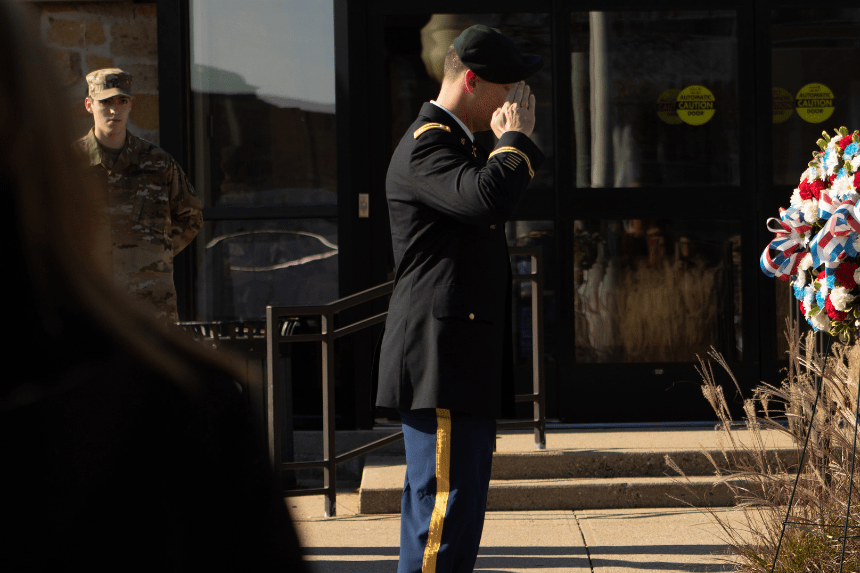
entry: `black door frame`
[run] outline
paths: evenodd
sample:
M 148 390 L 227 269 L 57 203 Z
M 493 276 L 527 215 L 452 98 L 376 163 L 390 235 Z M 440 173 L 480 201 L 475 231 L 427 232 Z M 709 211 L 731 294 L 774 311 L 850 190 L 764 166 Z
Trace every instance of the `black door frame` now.
M 742 255 L 746 267 L 758 258 L 761 239 L 757 224 L 761 220 L 755 192 L 759 163 L 741 161 L 740 186 L 708 187 L 692 201 L 683 190 L 669 188 L 635 189 L 625 206 L 612 208 L 613 217 L 658 215 L 666 216 L 665 204 L 686 205 L 670 214 L 688 218 L 723 217 L 742 221 Z M 562 404 L 555 415 L 571 421 L 620 421 L 631 418 L 625 412 L 622 419 L 601 419 L 589 417 L 598 399 L 593 390 L 607 384 L 626 385 L 649 376 L 662 376 L 669 386 L 682 383 L 700 384 L 692 363 L 572 365 L 570 353 L 559 352 L 557 358 L 559 375 L 557 384 L 548 383 L 548 392 L 559 398 L 548 402 Z M 574 210 L 578 219 L 608 214 L 605 202 L 574 192 L 563 194 L 560 189 L 573 189 L 569 164 L 560 158 L 571 157 L 572 137 L 566 130 L 555 129 L 553 136 L 556 157 L 553 189 L 530 190 L 529 200 L 517 214 L 517 220 L 551 220 L 555 223 L 558 258 L 563 261 L 568 218 L 562 216 Z M 388 14 L 416 14 L 429 12 L 425 5 L 405 4 L 396 0 L 379 0 L 365 4 L 366 38 L 366 94 L 361 106 L 367 116 L 384 118 L 385 78 L 382 64 L 384 16 Z M 569 52 L 569 12 L 599 10 L 605 11 L 642 10 L 641 3 L 621 0 L 580 2 L 575 0 L 546 0 L 529 4 L 528 13 L 550 13 L 552 22 L 553 78 L 570 77 L 570 59 L 554 55 Z M 766 282 L 761 274 L 748 270 L 742 288 L 744 311 L 744 359 L 731 365 L 744 386 L 750 387 L 761 378 L 763 366 L 758 357 L 766 350 L 760 340 L 774 337 L 762 336 L 762 320 L 756 302 Z M 716 1 L 698 9 L 732 9 L 738 13 L 738 91 L 748 102 L 757 102 L 756 62 L 744 56 L 754 51 L 754 7 L 745 1 Z M 385 146 L 387 131 L 382 120 L 367 128 L 374 150 L 386 150 L 367 158 L 372 207 L 386 212 L 382 190 L 390 151 Z M 486 3 L 466 0 L 454 2 L 445 0 L 433 3 L 433 13 L 486 13 L 523 12 L 522 3 L 498 2 L 488 9 Z M 741 111 L 741 157 L 754 157 L 759 134 L 754 119 L 757 110 L 749 106 Z M 664 396 L 655 396 L 652 402 L 636 405 L 651 421 L 666 420 Z M 372 240 L 362 239 L 379 251 L 388 248 L 388 223 L 376 220 Z M 570 81 L 552 81 L 554 102 L 571 101 Z M 572 111 L 565 106 L 553 105 L 554 126 L 570 125 Z M 677 1 L 655 3 L 661 10 L 690 9 L 689 4 Z M 560 347 L 573 342 L 572 332 L 561 327 Z M 652 197 L 655 193 L 666 198 L 656 208 Z M 559 307 L 558 314 L 563 317 L 564 309 Z M 355 148 L 358 142 L 352 141 L 349 146 Z M 706 412 L 707 404 L 703 403 L 702 412 Z M 378 283 L 384 277 L 377 273 Z
M 771 238 L 763 223 L 786 201 L 791 189 L 773 186 L 772 176 L 770 9 L 788 7 L 773 0 L 718 0 L 696 9 L 733 9 L 738 13 L 738 81 L 740 97 L 741 153 L 740 186 L 708 189 L 693 200 L 670 188 L 639 189 L 624 205 L 611 211 L 618 218 L 629 212 L 641 217 L 654 210 L 651 202 L 636 197 L 657 192 L 664 202 L 689 206 L 673 215 L 723 217 L 741 220 L 744 279 L 742 288 L 744 359 L 731 366 L 745 390 L 762 380 L 778 384 L 783 360 L 776 356 L 777 325 L 773 281 L 755 270 L 761 250 Z M 342 297 L 385 281 L 391 252 L 384 182 L 389 150 L 384 151 L 388 134 L 384 122 L 384 71 L 381 65 L 382 15 L 390 13 L 427 13 L 427 6 L 392 0 L 334 0 L 334 8 L 338 175 L 339 292 Z M 188 2 L 157 0 L 158 19 L 160 144 L 187 169 L 191 165 L 190 94 L 190 66 Z M 570 168 L 560 158 L 573 157 L 571 134 L 556 128 L 553 138 L 556 156 L 553 190 L 537 190 L 532 201 L 518 215 L 519 220 L 553 219 L 560 261 L 565 259 L 566 212 L 582 218 L 607 214 L 600 200 L 558 190 L 573 189 Z M 558 382 L 558 403 L 574 405 L 561 416 L 576 421 L 579 413 L 593 406 L 588 389 L 609 380 L 630 384 L 660 368 L 667 379 L 699 383 L 691 364 L 603 365 L 573 365 L 567 352 L 558 355 L 559 372 L 567 372 L 576 382 Z M 355 428 L 373 426 L 372 389 L 368 373 L 373 339 L 364 337 L 339 349 L 342 393 L 338 408 Z M 529 11 L 551 14 L 553 55 L 569 53 L 569 12 L 642 10 L 642 3 L 632 0 L 540 0 L 529 5 Z M 491 13 L 523 11 L 522 2 L 500 0 L 489 9 L 479 0 L 434 0 L 434 13 Z M 192 256 L 179 256 L 175 279 L 183 318 L 194 303 Z M 552 81 L 554 102 L 571 101 L 570 81 Z M 570 58 L 552 57 L 553 78 L 570 78 Z M 656 0 L 650 7 L 661 10 L 690 10 L 689 3 L 676 0 Z M 565 106 L 553 105 L 554 126 L 570 125 L 570 110 Z M 370 194 L 370 218 L 358 218 L 358 193 Z M 660 396 L 640 407 L 659 412 Z M 570 332 L 559 332 L 560 347 Z M 800 2 L 789 0 L 791 7 L 806 7 Z M 217 218 L 239 214 L 209 213 Z M 268 217 L 284 216 L 270 211 Z
M 645 217 L 683 218 L 689 220 L 730 219 L 740 221 L 742 258 L 743 359 L 729 363 L 743 390 L 751 389 L 760 378 L 764 366 L 760 360 L 768 337 L 762 325 L 767 324 L 756 310 L 765 276 L 751 269 L 759 254 L 758 214 L 755 201 L 759 162 L 743 160 L 756 157 L 758 134 L 756 129 L 754 104 L 759 101 L 756 77 L 757 61 L 745 55 L 754 53 L 754 8 L 752 3 L 741 1 L 717 1 L 691 6 L 687 3 L 675 1 L 654 2 L 659 10 L 733 10 L 737 14 L 740 165 L 740 185 L 704 187 L 697 195 L 680 188 L 641 187 L 622 193 L 623 198 L 612 206 L 612 218 Z M 668 406 L 666 392 L 642 394 L 625 410 L 617 409 L 617 421 L 683 421 L 716 419 L 698 389 L 702 382 L 692 363 L 590 364 L 571 364 L 569 355 L 560 356 L 568 362 L 561 370 L 570 374 L 572 379 L 560 381 L 562 402 L 573 405 L 574 419 L 589 419 L 598 422 L 618 405 L 604 405 L 608 397 L 636 385 L 664 388 L 665 392 L 684 389 L 684 395 L 698 401 Z M 559 193 L 558 214 L 580 219 L 603 218 L 608 213 L 604 200 L 592 196 L 586 189 L 578 194 L 575 190 L 568 194 Z M 641 10 L 641 4 L 624 0 L 589 2 L 568 0 L 558 3 L 560 27 L 567 22 L 561 19 L 572 11 L 600 10 L 606 12 Z M 738 416 L 741 412 L 741 402 L 731 389 L 728 398 Z M 572 328 L 566 333 L 572 346 L 573 333 Z M 559 125 L 572 125 L 567 116 Z M 562 77 L 571 77 L 567 66 Z M 768 99 L 767 118 L 771 114 Z M 567 189 L 575 189 L 569 180 Z

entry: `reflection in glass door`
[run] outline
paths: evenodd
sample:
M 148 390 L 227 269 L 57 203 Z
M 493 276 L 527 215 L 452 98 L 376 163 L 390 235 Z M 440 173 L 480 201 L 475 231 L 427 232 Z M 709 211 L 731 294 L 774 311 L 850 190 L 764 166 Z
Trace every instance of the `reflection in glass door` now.
M 575 12 L 571 16 L 572 126 L 574 145 L 573 195 L 593 194 L 585 189 L 610 188 L 598 219 L 573 221 L 571 284 L 565 285 L 573 300 L 576 363 L 693 362 L 713 345 L 731 359 L 742 359 L 741 269 L 740 265 L 741 227 L 738 221 L 704 220 L 684 202 L 664 206 L 664 216 L 617 219 L 618 202 L 646 187 L 651 195 L 661 188 L 690 188 L 690 196 L 708 192 L 700 188 L 740 184 L 737 46 L 737 24 L 735 11 L 681 11 L 673 12 Z
M 739 9 L 710 10 L 707 5 L 688 10 L 578 11 L 568 12 L 570 89 L 568 124 L 570 168 L 566 184 L 559 188 L 559 246 L 564 266 L 560 269 L 561 327 L 559 390 L 565 419 L 572 422 L 657 422 L 707 420 L 714 416 L 701 394 L 694 366 L 713 346 L 741 371 L 756 360 L 757 344 L 744 338 L 752 331 L 748 317 L 758 313 L 743 306 L 752 281 L 752 258 L 743 253 L 751 232 L 752 198 L 747 136 L 753 131 L 750 112 L 741 108 L 743 86 L 752 84 L 751 68 L 741 74 Z
M 737 221 L 664 219 L 604 219 L 574 221 L 575 357 L 577 363 L 628 363 L 693 362 L 697 354 L 704 356 L 712 346 L 720 348 L 728 360 L 742 360 L 742 331 L 740 225 Z
M 857 65 L 860 60 L 860 8 L 829 7 L 814 9 L 778 9 L 771 12 L 772 67 L 771 72 L 773 96 L 773 181 L 776 186 L 797 187 L 799 175 L 805 170 L 812 151 L 819 151 L 815 143 L 824 129 L 833 136 L 833 128 L 847 126 L 851 130 L 860 129 L 860 83 L 857 72 Z
M 734 10 L 717 11 L 629 12 L 573 12 L 570 23 L 574 156 L 573 180 L 577 188 L 598 187 L 626 188 L 637 187 L 695 187 L 740 184 L 739 165 L 737 19 Z
M 266 305 L 323 304 L 338 298 L 337 282 L 338 254 L 336 166 L 333 2 L 261 0 L 250 3 L 226 1 L 191 0 L 191 72 L 195 185 L 204 200 L 206 224 L 197 245 L 196 320 L 263 319 Z

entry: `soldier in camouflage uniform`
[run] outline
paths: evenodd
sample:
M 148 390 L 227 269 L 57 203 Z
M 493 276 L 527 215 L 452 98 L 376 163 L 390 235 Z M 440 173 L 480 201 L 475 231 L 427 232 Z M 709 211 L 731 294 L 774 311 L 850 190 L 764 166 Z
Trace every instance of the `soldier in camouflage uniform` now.
M 77 141 L 74 146 L 88 164 L 99 183 L 106 182 L 105 198 L 110 222 L 112 272 L 118 287 L 126 289 L 135 297 L 151 304 L 160 318 L 174 323 L 177 319 L 176 292 L 173 280 L 173 257 L 192 241 L 202 226 L 202 205 L 179 165 L 169 154 L 151 143 L 132 135 L 126 128 L 132 102 L 131 75 L 117 68 L 96 70 L 87 75 L 88 95 L 85 100 L 86 110 L 94 116 L 95 125 L 86 136 Z

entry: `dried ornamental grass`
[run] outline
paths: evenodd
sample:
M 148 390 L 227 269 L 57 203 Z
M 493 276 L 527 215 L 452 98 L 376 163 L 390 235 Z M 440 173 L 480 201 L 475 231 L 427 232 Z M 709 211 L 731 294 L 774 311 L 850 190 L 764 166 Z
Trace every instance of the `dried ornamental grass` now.
M 721 482 L 731 489 L 743 514 L 742 525 L 738 526 L 711 510 L 707 510 L 720 527 L 731 552 L 726 559 L 736 571 L 748 573 L 771 572 L 806 433 L 811 430 L 802 475 L 798 481 L 788 522 L 795 524 L 786 528 L 775 569 L 779 573 L 839 571 L 849 489 L 853 480 L 843 572 L 860 570 L 860 463 L 851 476 L 858 374 L 860 370 L 860 347 L 832 343 L 824 372 L 824 357 L 815 350 L 812 333 L 801 338 L 790 326 L 787 333 L 790 365 L 787 377 L 779 387 L 762 383 L 744 403 L 745 425 L 753 439 L 743 444 L 732 431 L 732 421 L 722 388 L 715 380 L 711 360 L 727 371 L 739 393 L 740 388 L 723 357 L 712 349 L 707 360 L 700 359 L 699 372 L 704 381 L 703 393 L 722 422 L 717 426 L 721 455 L 711 461 Z M 763 434 L 764 429 L 789 435 L 796 447 L 796 454 L 788 465 L 770 451 Z M 822 374 L 822 386 L 819 404 L 812 419 L 816 390 L 816 378 Z M 667 459 L 671 467 L 683 475 L 679 468 Z

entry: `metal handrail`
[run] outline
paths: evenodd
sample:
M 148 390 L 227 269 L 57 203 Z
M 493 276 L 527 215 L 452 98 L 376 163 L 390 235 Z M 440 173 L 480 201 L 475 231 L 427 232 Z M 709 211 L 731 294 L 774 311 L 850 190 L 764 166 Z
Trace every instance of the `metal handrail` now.
M 533 394 L 515 395 L 516 402 L 534 402 L 534 420 L 527 422 L 511 422 L 498 424 L 498 429 L 517 429 L 530 427 L 534 429 L 535 449 L 546 450 L 546 432 L 545 393 L 543 347 L 544 343 L 543 316 L 544 273 L 542 266 L 542 246 L 532 247 L 509 247 L 510 256 L 530 256 L 530 273 L 513 275 L 513 281 L 528 280 L 532 283 L 531 309 L 532 329 L 532 360 Z
M 325 495 L 325 517 L 336 516 L 336 464 L 347 461 L 402 439 L 403 433 L 399 432 L 339 455 L 335 455 L 334 340 L 383 322 L 388 312 L 378 314 L 334 329 L 334 314 L 391 294 L 394 288 L 391 281 L 321 306 L 266 307 L 267 380 L 266 389 L 266 412 L 269 455 L 279 483 L 282 471 L 304 469 L 322 468 L 324 475 L 323 487 L 299 490 L 283 490 L 282 495 L 290 496 Z M 298 462 L 282 462 L 281 457 L 281 400 L 279 351 L 281 344 L 302 341 L 314 341 L 322 343 L 323 437 L 323 459 Z M 546 432 L 543 351 L 543 292 L 542 247 L 509 247 L 510 256 L 531 256 L 531 273 L 512 275 L 514 281 L 529 280 L 532 284 L 533 393 L 514 396 L 517 402 L 532 401 L 534 405 L 534 420 L 503 423 L 497 426 L 501 429 L 534 428 L 536 449 L 546 449 Z M 320 334 L 292 334 L 292 329 L 280 329 L 281 322 L 293 320 L 299 316 L 321 316 L 321 330 Z
M 393 290 L 393 280 L 383 284 L 321 306 L 295 307 L 280 307 L 266 306 L 267 328 L 267 364 L 266 409 L 269 456 L 279 482 L 282 470 L 324 468 L 324 488 L 301 490 L 287 490 L 282 493 L 289 496 L 325 494 L 325 516 L 330 517 L 336 515 L 336 464 L 357 457 L 355 450 L 339 456 L 335 455 L 335 399 L 334 344 L 336 339 L 361 329 L 381 323 L 385 320 L 387 313 L 382 313 L 338 329 L 334 329 L 334 314 L 390 294 Z M 317 341 L 322 343 L 323 437 L 323 459 L 318 461 L 285 463 L 281 461 L 281 399 L 279 350 L 282 342 Z M 321 316 L 321 334 L 302 334 L 282 333 L 279 327 L 281 321 L 300 316 Z M 399 433 L 365 446 L 381 447 L 398 440 L 403 436 Z

